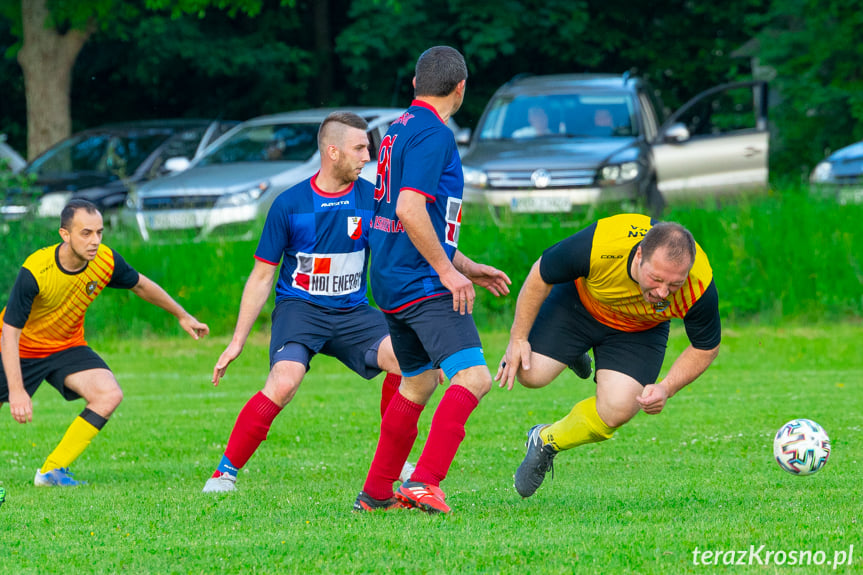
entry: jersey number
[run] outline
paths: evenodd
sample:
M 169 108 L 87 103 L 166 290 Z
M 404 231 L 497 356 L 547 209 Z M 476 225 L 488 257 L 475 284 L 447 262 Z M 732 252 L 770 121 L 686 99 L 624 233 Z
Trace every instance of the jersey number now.
M 381 201 L 385 195 L 387 204 L 391 202 L 390 178 L 391 168 L 391 159 L 392 149 L 396 136 L 386 135 L 383 139 L 380 146 L 378 158 L 375 193 L 374 197 L 376 201 Z

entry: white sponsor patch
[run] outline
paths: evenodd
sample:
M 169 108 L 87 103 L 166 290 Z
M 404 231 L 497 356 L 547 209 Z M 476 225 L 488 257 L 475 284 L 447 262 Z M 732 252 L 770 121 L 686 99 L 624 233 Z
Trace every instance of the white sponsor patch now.
M 363 270 L 365 261 L 365 251 L 362 250 L 345 254 L 319 254 L 297 253 L 297 267 L 292 276 L 292 286 L 314 295 L 335 296 L 357 292 L 361 288 Z
M 447 200 L 445 241 L 449 245 L 456 247 L 458 246 L 460 228 L 462 213 L 462 199 L 449 197 Z

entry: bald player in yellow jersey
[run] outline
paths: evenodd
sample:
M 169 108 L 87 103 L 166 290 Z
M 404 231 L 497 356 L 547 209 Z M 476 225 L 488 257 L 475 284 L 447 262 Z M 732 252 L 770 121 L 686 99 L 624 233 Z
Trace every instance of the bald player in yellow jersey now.
M 593 349 L 596 366 L 596 394 L 576 404 L 569 414 L 553 424 L 537 424 L 528 431 L 527 454 L 515 475 L 515 486 L 521 497 L 529 497 L 539 488 L 557 453 L 580 445 L 604 441 L 641 410 L 649 414 L 660 414 L 668 399 L 702 374 L 717 356 L 721 337 L 718 297 L 711 267 L 705 254 L 686 228 L 673 222 L 654 223 L 647 215 L 624 214 L 602 219 L 546 250 L 533 266 L 519 294 L 509 342 L 494 379 L 511 390 L 515 377 L 527 388 L 542 388 L 570 366 L 582 379 L 591 376 L 589 349 Z M 682 319 L 690 342 L 661 381 L 656 381 L 662 367 L 672 318 Z
M 106 363 L 87 345 L 84 336 L 84 316 L 89 306 L 105 287 L 129 289 L 146 301 L 156 305 L 177 317 L 182 328 L 195 339 L 209 333 L 209 328 L 189 314 L 157 284 L 136 271 L 118 254 L 102 243 L 103 227 L 102 217 L 95 205 L 85 200 L 72 200 L 62 211 L 59 232 L 63 242 L 37 251 L 25 260 L 12 289 L 8 304 L 0 314 L 0 358 L 3 368 L 0 372 L 0 406 L 8 400 L 12 417 L 21 424 L 33 421 L 33 407 L 31 398 L 43 381 L 47 381 L 69 401 L 84 398 L 87 406 L 73 422 L 58 445 L 35 475 L 34 482 L 36 486 L 74 486 L 84 483 L 74 479 L 67 467 L 80 455 L 106 423 L 123 398 L 122 390 Z

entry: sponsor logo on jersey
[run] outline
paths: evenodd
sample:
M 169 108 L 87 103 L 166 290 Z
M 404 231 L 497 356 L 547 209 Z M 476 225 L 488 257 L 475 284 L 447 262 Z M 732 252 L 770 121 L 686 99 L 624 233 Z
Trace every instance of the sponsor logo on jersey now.
M 341 201 L 323 202 L 320 205 L 321 208 L 335 207 L 338 206 L 350 206 L 350 200 L 339 200 Z
M 361 238 L 362 234 L 362 217 L 350 216 L 347 219 L 347 231 L 348 235 L 352 240 L 356 240 Z
M 408 121 L 413 118 L 415 116 L 407 112 L 405 112 L 405 113 L 395 120 L 391 125 L 394 124 L 398 123 L 406 126 Z
M 330 254 L 311 254 L 298 252 L 296 256 L 297 260 L 297 267 L 293 273 L 292 282 L 293 287 L 303 290 L 312 295 L 333 296 L 345 295 L 359 291 L 362 282 L 365 260 L 365 249 L 350 253 Z
M 381 216 L 375 216 L 372 226 L 372 229 L 378 230 L 390 233 L 403 233 L 404 229 L 400 220 L 394 220 Z
M 445 240 L 447 244 L 452 246 L 457 247 L 458 243 L 462 213 L 462 199 L 449 197 L 447 200 L 446 217 L 446 231 Z

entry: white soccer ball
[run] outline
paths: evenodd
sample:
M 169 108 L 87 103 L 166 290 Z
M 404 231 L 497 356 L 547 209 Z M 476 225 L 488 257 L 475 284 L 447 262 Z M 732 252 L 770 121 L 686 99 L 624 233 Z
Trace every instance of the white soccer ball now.
M 831 453 L 830 439 L 822 427 L 817 423 L 808 419 L 795 419 L 782 426 L 777 432 L 774 439 L 774 456 L 779 466 L 786 471 L 795 475 L 812 475 L 824 467 Z

